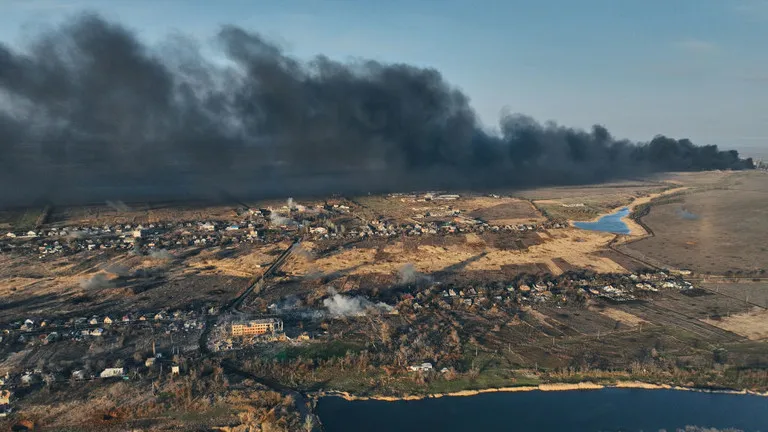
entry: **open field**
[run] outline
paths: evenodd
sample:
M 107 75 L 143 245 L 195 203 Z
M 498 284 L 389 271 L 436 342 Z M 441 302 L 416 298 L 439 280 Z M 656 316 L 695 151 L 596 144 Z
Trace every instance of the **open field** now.
M 515 195 L 532 200 L 535 205 L 549 216 L 556 219 L 569 220 L 587 221 L 629 204 L 641 197 L 660 193 L 674 186 L 673 185 L 653 182 L 624 182 L 593 186 L 566 187 L 544 188 L 519 192 Z
M 259 276 L 274 258 L 274 253 L 282 244 L 259 247 L 244 246 L 235 250 L 223 248 L 187 252 L 170 259 L 166 259 L 101 252 L 87 252 L 77 263 L 62 259 L 51 261 L 18 260 L 0 254 L 0 309 L 5 320 L 22 319 L 31 316 L 69 316 L 76 314 L 124 312 L 130 310 L 154 310 L 166 308 L 185 308 L 196 305 L 217 305 L 225 302 L 248 285 L 253 278 Z
M 509 197 L 500 197 L 496 198 L 483 196 L 463 195 L 459 198 L 454 200 L 424 200 L 420 194 L 412 196 L 369 196 L 354 198 L 358 203 L 370 212 L 369 218 L 380 216 L 397 221 L 428 220 L 450 220 L 456 216 L 463 217 L 478 218 L 495 225 L 510 225 L 539 222 L 545 220 L 542 216 L 528 201 Z
M 711 325 L 737 334 L 752 340 L 759 340 L 768 338 L 768 311 L 762 308 L 756 307 L 751 310 L 717 319 L 705 319 L 703 321 Z
M 677 268 L 690 269 L 700 273 L 723 274 L 727 272 L 754 274 L 768 271 L 768 209 L 768 175 L 760 172 L 733 173 L 728 175 L 716 172 L 703 174 L 694 178 L 694 185 L 705 183 L 706 188 L 694 188 L 683 194 L 678 202 L 660 205 L 653 205 L 649 214 L 642 219 L 655 233 L 654 237 L 644 239 L 631 244 L 631 249 Z M 689 180 L 689 176 L 682 176 L 681 181 Z M 707 183 L 707 174 L 713 178 Z
M 610 259 L 592 255 L 595 251 L 603 249 L 613 236 L 609 234 L 571 229 L 559 229 L 542 235 L 539 241 L 523 250 L 500 249 L 491 245 L 480 236 L 473 234 L 462 235 L 459 243 L 437 246 L 418 244 L 411 248 L 404 247 L 400 240 L 389 241 L 377 248 L 353 248 L 342 250 L 330 255 L 309 259 L 303 256 L 291 258 L 282 269 L 295 277 L 315 272 L 327 273 L 364 274 L 369 273 L 396 274 L 400 268 L 411 263 L 417 271 L 425 273 L 501 270 L 508 267 L 543 264 L 554 274 L 560 274 L 563 270 L 552 260 L 558 257 L 574 267 L 589 269 L 599 272 L 626 272 L 624 268 Z M 302 247 L 312 251 L 314 244 L 306 241 Z

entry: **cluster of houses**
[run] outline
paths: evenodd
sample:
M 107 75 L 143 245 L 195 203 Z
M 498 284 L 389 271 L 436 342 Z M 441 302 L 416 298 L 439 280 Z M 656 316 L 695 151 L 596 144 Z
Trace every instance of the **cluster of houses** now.
M 281 209 L 284 216 L 272 208 L 261 209 L 239 210 L 240 218 L 236 221 L 189 221 L 143 224 L 127 224 L 96 226 L 53 227 L 35 231 L 21 232 L 7 232 L 0 235 L 0 251 L 7 250 L 26 251 L 40 256 L 77 254 L 82 251 L 105 250 L 118 250 L 147 252 L 188 247 L 211 247 L 225 244 L 247 242 L 275 242 L 290 238 L 301 232 L 309 234 L 320 232 L 327 233 L 327 218 L 349 213 L 350 208 L 342 204 L 330 204 L 308 208 L 304 206 L 292 204 Z
M 44 383 L 49 384 L 57 382 L 94 380 L 101 379 L 129 379 L 129 368 L 122 365 L 128 361 L 116 360 L 113 366 L 94 371 L 81 365 L 72 367 L 47 369 L 38 368 L 25 369 L 16 373 L 8 373 L 0 379 L 0 417 L 11 412 L 11 405 L 13 393 L 11 389 L 15 389 L 32 386 Z M 175 375 L 181 375 L 181 367 L 171 359 L 167 359 L 160 353 L 154 352 L 143 361 L 130 360 L 132 372 L 148 372 L 159 368 L 163 365 L 167 366 L 163 371 Z
M 567 227 L 557 222 L 530 223 L 515 225 L 493 225 L 479 219 L 466 217 L 450 207 L 442 213 L 438 210 L 415 216 L 412 223 L 395 223 L 383 220 L 374 220 L 360 223 L 357 219 L 350 220 L 346 215 L 353 210 L 342 202 L 308 207 L 290 201 L 283 208 L 238 209 L 238 221 L 188 221 L 144 224 L 123 224 L 90 226 L 53 227 L 25 232 L 7 232 L 0 236 L 0 251 L 11 250 L 35 254 L 40 257 L 77 254 L 83 251 L 116 250 L 146 253 L 190 247 L 212 247 L 235 243 L 274 243 L 298 236 L 321 239 L 414 236 L 478 232 L 520 232 Z M 454 200 L 460 196 L 428 193 L 421 200 Z M 443 221 L 427 220 L 439 216 L 448 216 Z M 345 219 L 343 223 L 334 223 L 337 218 Z
M 65 320 L 28 319 L 11 323 L 0 330 L 0 343 L 19 343 L 35 345 L 40 344 L 44 345 L 62 340 L 80 341 L 89 338 L 106 336 L 111 330 L 130 325 L 152 325 L 158 331 L 168 334 L 179 332 L 199 331 L 204 329 L 205 321 L 196 311 L 176 311 L 172 313 L 162 311 L 135 315 L 127 314 L 120 316 L 99 316 L 70 318 Z
M 600 298 L 615 302 L 626 302 L 648 297 L 663 290 L 676 290 L 685 291 L 694 289 L 693 285 L 679 277 L 659 271 L 633 274 L 603 274 L 586 276 L 570 272 L 557 276 L 523 278 L 513 283 L 493 283 L 486 286 L 444 287 L 437 285 L 416 294 L 405 293 L 401 295 L 397 309 L 407 308 L 417 312 L 423 309 L 432 307 L 448 309 L 477 307 L 483 309 L 523 304 L 533 304 L 552 303 L 562 305 L 571 301 L 587 299 L 591 297 Z

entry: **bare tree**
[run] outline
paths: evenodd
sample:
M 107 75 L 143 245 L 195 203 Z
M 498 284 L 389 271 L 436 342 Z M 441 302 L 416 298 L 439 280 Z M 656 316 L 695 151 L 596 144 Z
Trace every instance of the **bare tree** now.
M 307 415 L 304 420 L 303 426 L 303 430 L 307 432 L 311 432 L 314 428 L 314 421 L 312 417 L 313 416 Z

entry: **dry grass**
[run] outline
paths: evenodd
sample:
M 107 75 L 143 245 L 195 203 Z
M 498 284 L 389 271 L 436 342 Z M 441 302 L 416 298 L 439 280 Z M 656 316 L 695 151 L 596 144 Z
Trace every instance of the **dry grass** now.
M 598 313 L 614 320 L 621 322 L 621 323 L 631 327 L 635 327 L 648 322 L 637 316 L 619 309 L 610 308 L 606 308 L 598 311 Z
M 709 319 L 702 319 L 702 321 L 708 324 L 737 334 L 745 337 L 751 340 L 759 340 L 768 338 L 768 310 L 756 307 L 749 311 L 744 313 L 730 315 L 719 320 Z
M 655 233 L 655 237 L 644 239 L 634 243 L 629 247 L 636 251 L 677 268 L 688 268 L 702 273 L 709 272 L 720 274 L 730 270 L 753 271 L 764 269 L 768 272 L 768 228 L 766 215 L 768 211 L 768 176 L 760 172 L 746 172 L 726 175 L 714 172 L 709 175 L 721 180 L 717 189 L 692 189 L 682 197 L 683 202 L 654 206 L 643 220 Z
M 255 248 L 247 253 L 231 257 L 220 258 L 216 255 L 223 251 L 218 248 L 205 251 L 187 262 L 188 266 L 187 271 L 192 271 L 202 275 L 223 275 L 243 277 L 255 277 L 261 275 L 266 268 L 275 260 L 276 256 L 275 252 L 283 250 L 287 248 L 289 243 L 277 243 Z
M 497 198 L 478 196 L 464 196 L 456 200 L 448 201 L 415 201 L 400 197 L 369 196 L 357 198 L 359 202 L 377 214 L 401 220 L 418 219 L 428 213 L 447 216 L 437 216 L 448 219 L 451 212 L 455 210 L 460 211 L 462 215 L 484 219 L 489 223 L 499 225 L 510 225 L 543 221 L 544 217 L 527 201 L 509 197 Z
M 351 274 L 366 274 L 373 273 L 392 274 L 409 262 L 420 272 L 431 273 L 454 268 L 470 271 L 475 270 L 498 270 L 505 266 L 511 265 L 546 264 L 555 275 L 562 271 L 551 259 L 562 258 L 575 267 L 588 268 L 598 272 L 627 272 L 624 268 L 610 259 L 593 256 L 593 253 L 603 249 L 613 236 L 609 234 L 571 229 L 551 231 L 543 243 L 531 246 L 525 251 L 501 250 L 488 246 L 478 235 L 467 234 L 465 244 L 459 244 L 443 246 L 420 245 L 412 249 L 404 249 L 401 242 L 392 242 L 382 251 L 388 254 L 388 260 L 376 260 L 376 249 L 346 249 L 337 254 L 313 260 L 293 257 L 287 261 L 283 268 L 288 274 L 303 275 L 315 272 L 329 273 L 340 272 Z M 311 248 L 311 243 L 304 243 L 304 247 Z

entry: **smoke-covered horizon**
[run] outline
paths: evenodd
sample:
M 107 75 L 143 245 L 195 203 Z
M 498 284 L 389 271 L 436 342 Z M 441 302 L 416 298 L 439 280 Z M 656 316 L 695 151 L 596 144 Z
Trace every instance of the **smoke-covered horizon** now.
M 58 204 L 82 202 L 220 198 L 221 190 L 247 198 L 441 188 L 464 189 L 590 183 L 663 171 L 749 168 L 752 162 L 739 160 L 738 153 L 659 136 L 644 144 L 614 139 L 602 125 L 587 131 L 537 121 L 520 113 L 501 116 L 498 134 L 485 132 L 466 95 L 445 81 L 438 70 L 366 60 L 339 62 L 320 55 L 306 62 L 290 56 L 257 33 L 225 25 L 215 38 L 224 62 L 206 59 L 195 40 L 176 35 L 156 48 L 145 45 L 127 28 L 87 12 L 53 29 L 37 33 L 22 50 L 0 44 L 0 206 L 46 201 Z

